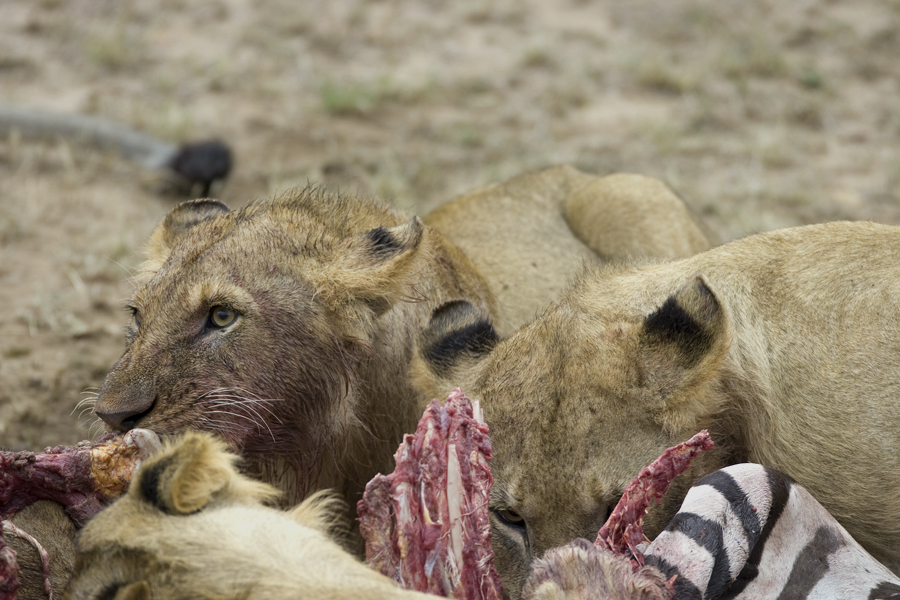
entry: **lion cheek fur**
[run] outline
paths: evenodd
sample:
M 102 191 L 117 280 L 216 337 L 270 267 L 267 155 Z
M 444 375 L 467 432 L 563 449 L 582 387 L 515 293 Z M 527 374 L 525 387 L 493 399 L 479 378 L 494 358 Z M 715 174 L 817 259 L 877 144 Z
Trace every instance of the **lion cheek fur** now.
M 107 425 L 111 429 L 124 429 L 139 423 L 164 435 L 177 434 L 189 429 L 202 430 L 217 434 L 234 450 L 243 453 L 251 470 L 267 474 L 267 480 L 285 489 L 293 500 L 301 499 L 316 479 L 336 469 L 324 464 L 324 459 L 342 453 L 328 441 L 345 439 L 351 425 L 340 413 L 341 403 L 352 403 L 356 391 L 349 385 L 356 367 L 346 351 L 337 351 L 338 342 L 314 342 L 308 333 L 294 336 L 298 342 L 282 348 L 268 335 L 255 336 L 262 339 L 245 339 L 204 357 L 184 349 L 151 354 L 137 344 L 132 346 L 105 381 L 96 409 L 101 416 L 136 410 L 140 419 Z M 334 485 L 341 479 L 335 474 L 324 478 Z M 300 480 L 291 474 L 307 475 L 306 480 Z M 259 356 L 271 357 L 262 364 Z M 150 368 L 152 364 L 154 375 L 149 377 Z M 282 329 L 297 329 L 288 325 Z

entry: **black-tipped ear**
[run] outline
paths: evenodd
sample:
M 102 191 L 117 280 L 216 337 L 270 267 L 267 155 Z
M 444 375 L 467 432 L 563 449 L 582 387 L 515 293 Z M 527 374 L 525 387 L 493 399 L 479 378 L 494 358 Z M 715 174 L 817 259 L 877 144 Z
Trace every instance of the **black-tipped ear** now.
M 223 443 L 208 434 L 189 432 L 175 443 L 166 447 L 159 453 L 144 463 L 139 470 L 132 486 L 142 499 L 165 513 L 175 515 L 186 515 L 200 510 L 212 499 L 213 495 L 227 485 L 237 475 L 233 465 L 233 456 L 228 454 Z
M 445 304 L 434 310 L 429 324 L 420 337 L 420 354 L 431 370 L 439 376 L 447 376 L 454 366 L 464 359 L 476 359 L 491 352 L 499 339 L 488 316 L 466 300 L 456 300 Z
M 167 214 L 160 226 L 162 230 L 162 241 L 170 248 L 174 247 L 190 229 L 198 224 L 211 219 L 221 214 L 229 212 L 229 208 L 219 200 L 204 198 L 184 202 L 180 204 Z
M 723 328 L 723 316 L 719 302 L 702 278 L 698 276 L 678 292 L 668 298 L 660 308 L 646 318 L 642 333 L 642 341 L 647 346 L 664 348 L 679 363 L 685 367 L 692 367 L 712 350 Z
M 641 373 L 642 384 L 659 402 L 654 409 L 666 431 L 673 432 L 695 428 L 716 409 L 718 398 L 703 384 L 715 379 L 717 371 L 727 355 L 730 345 L 729 327 L 723 308 L 702 276 L 697 276 L 675 294 L 667 299 L 660 308 L 645 319 L 640 334 L 640 352 L 638 362 Z
M 419 272 L 417 258 L 423 254 L 419 251 L 426 239 L 426 228 L 418 217 L 412 217 L 408 222 L 392 227 L 380 227 L 357 233 L 348 240 L 348 248 L 322 264 L 321 268 L 310 274 L 310 282 L 318 289 L 318 296 L 337 310 L 346 311 L 350 305 L 364 304 L 368 309 L 349 317 L 345 320 L 347 334 L 353 336 L 370 334 L 354 329 L 365 319 L 380 316 L 401 301 L 414 299 L 416 277 Z
M 147 245 L 146 251 L 148 262 L 145 268 L 151 270 L 156 270 L 164 263 L 173 250 L 196 225 L 214 218 L 219 215 L 229 212 L 228 207 L 220 201 L 212 199 L 198 199 L 181 203 L 170 211 L 154 231 Z
M 416 247 L 421 240 L 424 228 L 422 221 L 416 215 L 408 223 L 390 228 L 378 227 L 367 232 L 366 235 L 369 241 L 371 252 L 373 257 L 381 260 L 388 259 L 405 251 Z

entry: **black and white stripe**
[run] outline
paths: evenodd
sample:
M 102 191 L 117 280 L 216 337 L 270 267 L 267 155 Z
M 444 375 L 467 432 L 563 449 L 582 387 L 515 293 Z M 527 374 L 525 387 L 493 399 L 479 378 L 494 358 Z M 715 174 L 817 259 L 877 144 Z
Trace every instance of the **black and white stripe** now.
M 755 464 L 743 464 L 722 469 L 700 480 L 688 493 L 680 511 L 645 552 L 646 563 L 660 568 L 667 576 L 676 575 L 676 598 L 706 600 L 846 600 L 900 600 L 900 579 L 866 552 L 806 490 L 783 473 Z

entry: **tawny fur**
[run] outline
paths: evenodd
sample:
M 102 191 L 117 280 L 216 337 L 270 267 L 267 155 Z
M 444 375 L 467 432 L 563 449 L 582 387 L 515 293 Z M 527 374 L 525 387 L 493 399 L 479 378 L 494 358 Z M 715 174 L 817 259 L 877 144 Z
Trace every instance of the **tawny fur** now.
M 403 433 L 413 430 L 427 397 L 408 371 L 415 339 L 436 307 L 453 300 L 466 300 L 490 316 L 500 329 L 513 331 L 546 305 L 584 263 L 623 259 L 636 255 L 683 256 L 710 246 L 708 240 L 684 204 L 660 182 L 636 175 L 592 177 L 566 166 L 534 173 L 455 199 L 420 222 L 379 202 L 305 188 L 234 211 L 211 199 L 182 204 L 167 216 L 148 241 L 148 256 L 131 303 L 136 317 L 129 330 L 126 351 L 102 385 L 94 411 L 116 429 L 143 426 L 166 436 L 193 429 L 218 432 L 249 461 L 248 471 L 286 491 L 288 501 L 298 501 L 315 489 L 336 488 L 352 504 L 373 474 L 386 470 Z M 212 330 L 207 324 L 218 306 L 239 316 L 228 327 Z
M 598 178 L 568 166 L 559 166 L 523 175 L 459 197 L 435 209 L 424 220 L 470 257 L 498 303 L 493 325 L 504 338 L 530 321 L 567 287 L 585 264 L 600 262 L 618 263 L 639 259 L 659 259 L 687 257 L 710 248 L 713 236 L 684 203 L 661 181 L 641 175 L 620 173 Z
M 748 461 L 775 467 L 796 479 L 875 557 L 896 572 L 900 564 L 900 499 L 894 491 L 900 484 L 900 406 L 896 399 L 900 378 L 900 227 L 841 222 L 775 231 L 736 241 L 684 260 L 627 267 L 590 269 L 551 309 L 479 360 L 470 356 L 455 369 L 444 368 L 444 388 L 457 385 L 482 402 L 494 445 L 493 542 L 505 590 L 516 597 L 531 559 L 576 537 L 593 537 L 628 482 L 666 448 L 707 427 L 718 446 L 678 479 L 661 506 L 650 508 L 646 531 L 654 536 L 676 512 L 686 490 L 700 476 L 728 464 Z
M 570 544 L 550 550 L 541 558 L 535 560 L 522 591 L 522 600 L 670 600 L 674 594 L 662 573 L 654 567 L 645 566 L 635 570 L 632 566 L 630 558 L 600 549 L 587 540 L 579 538 Z
M 321 491 L 290 512 L 283 512 L 260 504 L 278 493 L 273 487 L 242 477 L 234 467 L 236 456 L 225 452 L 225 445 L 206 434 L 190 433 L 143 465 L 127 494 L 90 521 L 78 538 L 76 569 L 63 597 L 69 600 L 90 600 L 100 597 L 122 600 L 168 600 L 253 598 L 259 600 L 294 600 L 301 598 L 377 600 L 427 598 L 431 597 L 398 589 L 392 581 L 363 565 L 326 535 L 343 517 L 343 504 L 331 494 Z M 176 506 L 194 509 L 185 513 L 172 510 Z

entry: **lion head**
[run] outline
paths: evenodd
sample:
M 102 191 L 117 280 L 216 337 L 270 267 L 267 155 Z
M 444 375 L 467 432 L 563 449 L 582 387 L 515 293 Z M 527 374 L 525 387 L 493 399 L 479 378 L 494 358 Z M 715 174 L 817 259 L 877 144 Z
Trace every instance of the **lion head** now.
M 94 410 L 110 429 L 123 431 L 139 426 L 167 436 L 194 429 L 216 433 L 249 460 L 248 470 L 288 491 L 288 501 L 299 501 L 311 490 L 335 486 L 351 498 L 390 457 L 403 432 L 413 427 L 419 414 L 419 399 L 405 378 L 414 333 L 440 299 L 466 297 L 485 307 L 489 304 L 478 276 L 453 270 L 466 259 L 420 221 L 373 200 L 326 194 L 307 188 L 231 211 L 221 202 L 206 199 L 184 203 L 172 210 L 153 233 L 129 308 L 134 316 L 126 331 L 126 349 L 101 386 Z
M 236 468 L 238 457 L 226 450 L 225 444 L 206 433 L 191 432 L 170 443 L 140 468 L 127 493 L 91 520 L 78 536 L 75 571 L 63 595 L 67 600 L 117 600 L 254 598 L 261 600 L 285 600 L 299 598 L 393 599 L 398 600 L 430 597 L 398 589 L 392 581 L 362 564 L 337 545 L 332 537 L 347 527 L 342 519 L 343 501 L 324 490 L 312 495 L 289 513 L 262 505 L 280 493 L 274 488 L 241 475 Z

